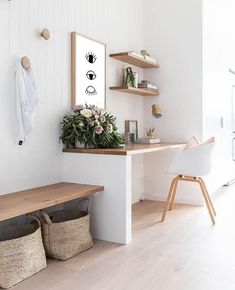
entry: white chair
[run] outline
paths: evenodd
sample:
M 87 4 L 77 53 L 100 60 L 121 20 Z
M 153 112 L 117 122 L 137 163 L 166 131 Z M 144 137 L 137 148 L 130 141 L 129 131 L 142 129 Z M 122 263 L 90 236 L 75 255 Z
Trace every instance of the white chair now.
M 172 210 L 173 208 L 177 187 L 180 180 L 184 181 L 195 182 L 199 184 L 212 222 L 215 225 L 215 221 L 214 217 L 216 214 L 215 210 L 209 195 L 204 181 L 201 176 L 207 175 L 210 171 L 211 167 L 211 153 L 215 143 L 214 136 L 206 142 L 192 147 L 191 148 L 180 151 L 174 160 L 169 169 L 169 173 L 178 175 L 173 179 L 167 199 L 166 204 L 163 211 L 161 222 L 163 222 L 165 218 L 168 209 Z

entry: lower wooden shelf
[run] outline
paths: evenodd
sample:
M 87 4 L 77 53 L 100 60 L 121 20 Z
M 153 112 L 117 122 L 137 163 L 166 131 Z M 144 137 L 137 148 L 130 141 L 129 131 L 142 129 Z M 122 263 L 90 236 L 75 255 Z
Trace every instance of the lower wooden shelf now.
M 159 94 L 160 93 L 156 90 L 147 89 L 131 87 L 110 87 L 110 90 L 118 91 L 120 92 L 132 94 L 144 96 L 158 96 Z

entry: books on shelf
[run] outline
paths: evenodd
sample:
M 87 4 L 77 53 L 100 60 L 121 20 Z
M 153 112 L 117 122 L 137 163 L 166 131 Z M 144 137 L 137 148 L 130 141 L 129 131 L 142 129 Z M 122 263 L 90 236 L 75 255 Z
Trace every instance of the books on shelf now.
M 132 56 L 136 56 L 137 57 L 148 61 L 156 64 L 157 62 L 157 60 L 151 57 L 146 55 L 141 55 L 143 54 L 134 51 L 130 51 L 130 52 Z
M 131 55 L 134 56 L 139 57 L 137 58 L 145 59 L 143 55 L 134 51 L 130 51 Z
M 149 56 L 145 55 L 144 58 L 146 60 L 153 63 L 157 63 L 157 60 Z
M 155 144 L 160 143 L 160 139 L 158 138 L 152 138 L 146 137 L 144 138 L 138 138 L 136 141 L 137 144 Z
M 138 88 L 144 88 L 149 89 L 156 90 L 159 88 L 157 86 L 149 83 L 138 83 Z

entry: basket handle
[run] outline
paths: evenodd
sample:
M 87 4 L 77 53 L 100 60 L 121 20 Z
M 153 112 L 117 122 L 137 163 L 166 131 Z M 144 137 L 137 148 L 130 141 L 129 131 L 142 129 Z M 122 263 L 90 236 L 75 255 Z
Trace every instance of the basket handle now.
M 80 200 L 79 200 L 76 206 L 75 205 L 75 209 L 80 210 L 78 211 L 83 211 L 89 213 L 90 213 L 90 200 L 88 198 L 84 198 Z
M 40 215 L 48 225 L 52 225 L 52 222 L 49 216 L 46 212 L 42 211 L 41 210 Z
M 29 221 L 27 222 L 31 223 L 32 221 L 36 221 L 36 222 L 39 226 L 40 227 L 41 227 L 41 223 L 39 219 L 32 214 L 27 214 L 27 216 L 29 219 Z

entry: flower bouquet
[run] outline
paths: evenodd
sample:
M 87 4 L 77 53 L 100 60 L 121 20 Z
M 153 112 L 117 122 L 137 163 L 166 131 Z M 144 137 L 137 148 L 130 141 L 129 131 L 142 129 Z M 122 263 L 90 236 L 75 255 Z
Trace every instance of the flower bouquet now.
M 62 125 L 62 133 L 60 138 L 66 148 L 75 148 L 77 143 L 83 144 L 85 148 L 117 148 L 121 147 L 124 143 L 123 138 L 117 133 L 116 118 L 109 113 L 95 106 L 87 105 L 79 105 L 75 106 L 72 114 L 66 114 L 63 118 L 61 123 Z

